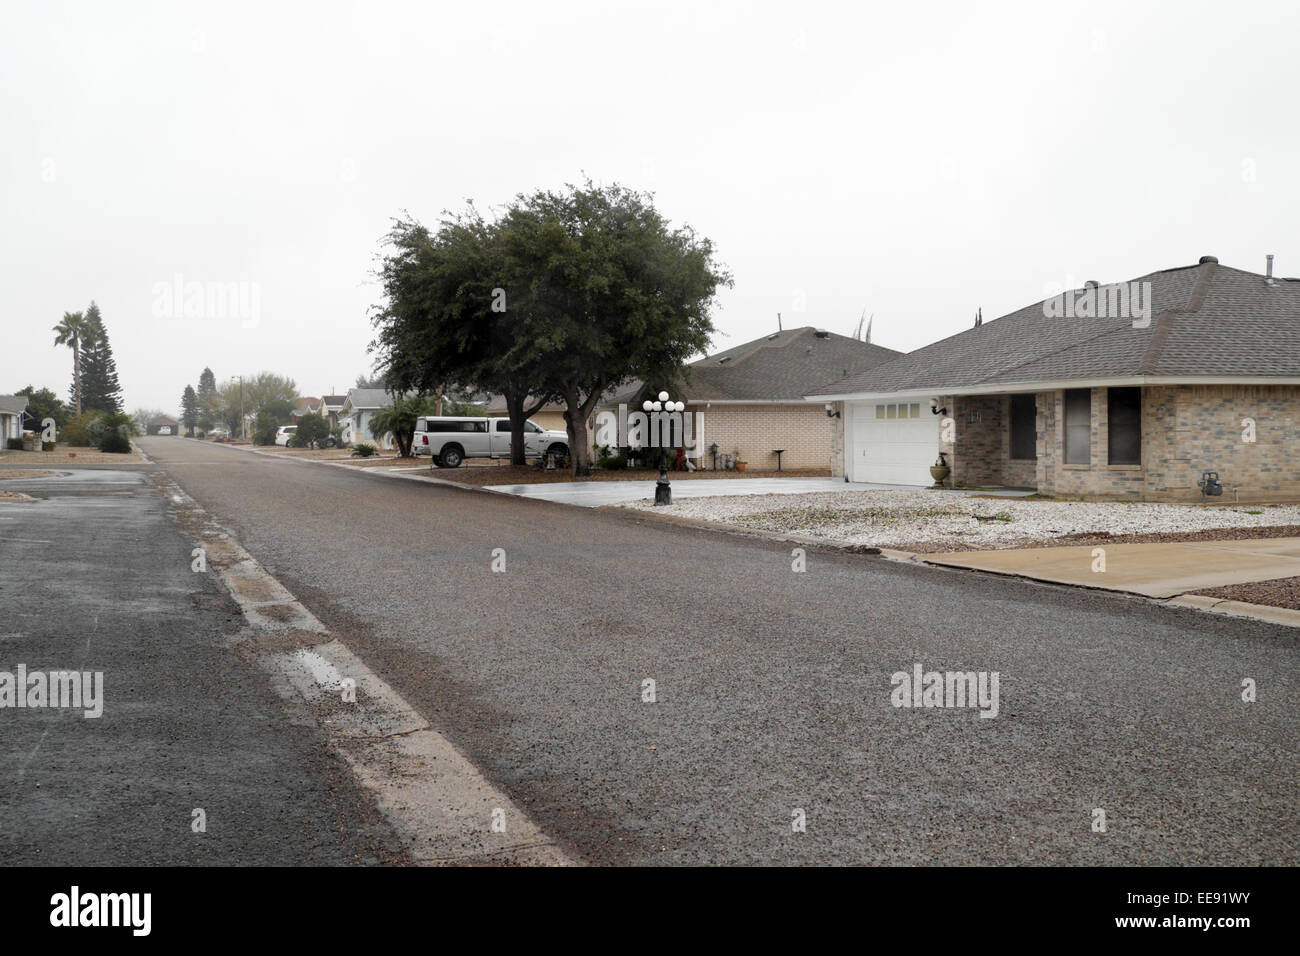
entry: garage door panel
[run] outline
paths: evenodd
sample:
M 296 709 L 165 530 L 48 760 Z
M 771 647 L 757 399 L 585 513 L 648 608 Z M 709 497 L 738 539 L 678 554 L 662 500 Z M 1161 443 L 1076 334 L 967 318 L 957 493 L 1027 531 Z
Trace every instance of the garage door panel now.
M 922 418 L 877 418 L 874 404 L 855 407 L 853 418 L 853 462 L 851 476 L 854 481 L 875 483 L 920 485 L 930 483 L 929 470 L 938 454 L 938 421 L 929 414 Z

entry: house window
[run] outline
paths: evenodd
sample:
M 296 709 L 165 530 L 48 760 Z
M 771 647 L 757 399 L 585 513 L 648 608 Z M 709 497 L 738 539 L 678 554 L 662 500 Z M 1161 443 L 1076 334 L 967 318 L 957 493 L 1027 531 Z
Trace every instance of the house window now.
M 1091 430 L 1091 389 L 1068 389 L 1064 393 L 1065 463 L 1087 465 L 1091 463 L 1090 452 Z
M 897 405 L 893 404 L 889 404 L 887 407 L 887 419 L 895 419 L 897 416 Z
M 1108 388 L 1108 462 L 1112 465 L 1138 465 L 1141 461 L 1141 389 L 1137 387 Z
M 886 416 L 885 409 L 885 405 L 881 404 L 877 404 L 875 407 L 875 417 L 878 419 L 884 419 Z
M 1036 460 L 1036 403 L 1035 396 L 1031 394 L 1012 395 L 1010 401 L 1010 458 L 1016 460 Z
M 911 403 L 909 406 L 910 418 L 920 418 L 920 403 Z

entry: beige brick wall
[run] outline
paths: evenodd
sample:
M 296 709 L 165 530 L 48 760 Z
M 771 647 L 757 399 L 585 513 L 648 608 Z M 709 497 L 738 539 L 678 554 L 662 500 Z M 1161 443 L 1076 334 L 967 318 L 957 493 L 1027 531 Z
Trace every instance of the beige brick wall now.
M 838 427 L 842 430 L 842 419 L 828 419 L 823 403 L 801 403 L 794 404 L 766 405 L 722 405 L 688 404 L 687 412 L 701 412 L 704 417 L 704 467 L 711 467 L 712 460 L 706 451 L 710 444 L 717 442 L 719 455 L 731 454 L 738 450 L 750 470 L 765 471 L 777 469 L 777 459 L 773 449 L 783 448 L 782 469 L 825 469 L 831 467 L 832 438 Z M 839 469 L 842 475 L 842 431 Z
M 1143 388 L 1142 459 L 1140 466 L 1112 466 L 1108 464 L 1107 389 L 1092 389 L 1091 463 L 1084 467 L 1063 464 L 1063 392 L 1054 392 L 1041 439 L 1049 454 L 1040 457 L 1039 486 L 1044 493 L 1070 496 L 1128 498 L 1138 500 L 1197 501 L 1201 497 L 1196 485 L 1204 470 L 1218 471 L 1225 488 L 1224 500 L 1232 500 L 1235 485 L 1242 501 L 1300 499 L 1300 450 L 1295 442 L 1300 414 L 1300 389 L 1288 386 L 1171 386 Z M 1250 417 L 1256 424 L 1256 442 L 1244 442 L 1242 420 Z

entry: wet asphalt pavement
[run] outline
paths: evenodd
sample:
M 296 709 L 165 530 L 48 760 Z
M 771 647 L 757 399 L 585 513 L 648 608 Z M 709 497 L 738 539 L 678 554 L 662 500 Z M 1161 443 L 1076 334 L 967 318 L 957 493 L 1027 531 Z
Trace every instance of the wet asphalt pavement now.
M 150 438 L 141 447 L 325 623 L 574 854 L 595 863 L 1296 864 L 1300 859 L 1298 720 L 1300 637 L 1286 628 L 1166 608 L 1145 600 L 888 562 L 873 556 L 809 550 L 806 573 L 794 573 L 788 544 L 662 524 L 641 515 L 563 506 L 284 460 L 174 438 Z M 983 720 L 974 709 L 895 709 L 890 702 L 892 672 L 923 669 L 999 672 L 1000 714 Z M 205 679 L 182 656 L 158 664 L 180 669 L 154 691 Z M 144 540 L 181 547 L 156 521 Z M 1258 702 L 1241 701 L 1244 677 L 1258 684 Z M 214 669 L 223 666 L 220 653 L 196 639 Z M 1093 832 L 1096 809 L 1106 811 L 1106 833 Z M 494 548 L 504 551 L 505 572 L 493 572 Z M 806 816 L 806 832 L 791 831 L 796 809 Z M 645 680 L 655 680 L 655 703 L 643 701 Z
M 66 470 L 57 478 L 5 481 L 2 487 L 38 497 L 33 503 L 0 503 L 0 600 L 6 610 L 0 628 L 0 673 L 68 671 L 102 674 L 102 714 L 88 717 L 86 708 L 0 708 L 0 856 L 6 864 L 90 865 L 225 864 L 325 865 L 398 861 L 391 832 L 339 763 L 285 713 L 261 676 L 231 648 L 243 625 L 237 608 L 213 576 L 191 571 L 191 544 L 169 520 L 167 501 L 142 470 Z

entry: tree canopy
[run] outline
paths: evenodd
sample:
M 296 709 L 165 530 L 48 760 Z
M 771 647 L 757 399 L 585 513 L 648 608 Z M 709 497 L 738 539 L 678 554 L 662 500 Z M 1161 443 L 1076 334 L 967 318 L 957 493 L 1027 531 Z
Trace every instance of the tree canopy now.
M 504 395 L 522 460 L 522 421 L 552 398 L 564 401 L 574 472 L 589 471 L 586 422 L 606 389 L 633 378 L 667 384 L 681 379 L 686 360 L 707 348 L 713 328 L 709 315 L 718 287 L 732 284 L 729 274 L 715 262 L 712 244 L 685 226 L 673 228 L 653 206 L 653 197 L 617 186 L 598 187 L 589 181 L 582 186 L 517 196 L 495 219 L 487 220 L 472 206 L 463 214 L 445 217 L 435 233 L 409 218 L 396 221 L 378 274 L 387 300 L 372 312 L 377 334 L 371 348 L 391 386 L 427 392 L 450 384 Z

